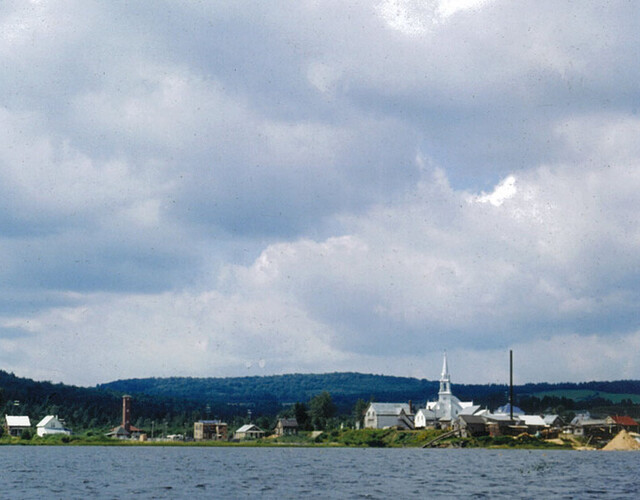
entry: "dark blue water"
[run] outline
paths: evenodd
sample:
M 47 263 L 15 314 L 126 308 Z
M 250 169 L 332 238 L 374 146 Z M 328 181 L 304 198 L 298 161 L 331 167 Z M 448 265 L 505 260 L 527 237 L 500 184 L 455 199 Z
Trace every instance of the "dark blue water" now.
M 485 450 L 270 448 L 120 447 L 28 447 L 0 446 L 0 498 L 7 498 L 229 498 L 480 498 L 637 498 L 639 494 L 640 452 Z

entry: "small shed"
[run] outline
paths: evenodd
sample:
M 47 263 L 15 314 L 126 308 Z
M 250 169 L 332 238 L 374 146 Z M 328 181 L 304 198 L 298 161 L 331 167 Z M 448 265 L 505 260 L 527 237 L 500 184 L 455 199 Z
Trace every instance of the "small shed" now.
M 41 420 L 36 426 L 37 430 L 37 435 L 41 437 L 48 435 L 57 435 L 55 434 L 69 435 L 71 434 L 71 430 L 65 427 L 58 417 L 53 415 L 48 415 Z
M 5 415 L 5 430 L 8 435 L 13 436 L 19 436 L 26 430 L 31 430 L 31 425 L 30 420 L 28 416 L 17 416 Z
M 234 435 L 234 439 L 244 440 L 249 439 L 256 439 L 261 438 L 265 436 L 265 431 L 264 431 L 254 424 L 246 424 L 235 431 Z
M 459 415 L 457 423 L 460 433 L 462 437 L 481 436 L 489 435 L 489 433 L 485 418 L 477 415 Z

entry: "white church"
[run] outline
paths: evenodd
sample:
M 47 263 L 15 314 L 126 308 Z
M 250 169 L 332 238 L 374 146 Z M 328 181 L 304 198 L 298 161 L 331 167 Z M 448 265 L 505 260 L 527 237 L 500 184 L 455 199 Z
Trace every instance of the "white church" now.
M 445 351 L 438 395 L 438 400 L 433 402 L 427 402 L 425 408 L 421 408 L 414 414 L 410 404 L 404 403 L 371 403 L 366 412 L 364 422 L 364 428 L 377 428 L 396 427 L 404 429 L 431 427 L 450 427 L 459 415 L 466 414 L 471 415 L 480 409 L 480 405 L 473 405 L 473 402 L 463 402 L 451 393 L 451 385 L 447 359 Z
M 418 410 L 415 415 L 414 424 L 415 428 L 422 428 L 430 426 L 448 427 L 462 414 L 472 414 L 479 410 L 480 405 L 474 405 L 472 401 L 468 402 L 463 402 L 451 393 L 451 379 L 448 366 L 446 351 L 444 355 L 438 396 L 438 400 L 433 402 L 427 402 L 426 407 Z

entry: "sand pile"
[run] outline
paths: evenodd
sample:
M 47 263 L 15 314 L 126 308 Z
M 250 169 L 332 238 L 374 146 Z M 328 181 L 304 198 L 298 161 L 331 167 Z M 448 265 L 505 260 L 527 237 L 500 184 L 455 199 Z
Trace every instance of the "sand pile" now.
M 622 430 L 602 449 L 608 451 L 621 451 L 636 450 L 640 450 L 640 443 L 634 439 L 626 430 Z

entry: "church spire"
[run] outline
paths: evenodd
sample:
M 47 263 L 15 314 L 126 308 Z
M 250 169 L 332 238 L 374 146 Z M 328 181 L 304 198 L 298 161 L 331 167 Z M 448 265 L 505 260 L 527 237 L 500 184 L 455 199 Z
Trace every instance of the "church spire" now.
M 443 366 L 440 381 L 440 388 L 439 393 L 451 393 L 450 382 L 450 376 L 448 366 L 446 351 L 445 350 L 443 358 Z

